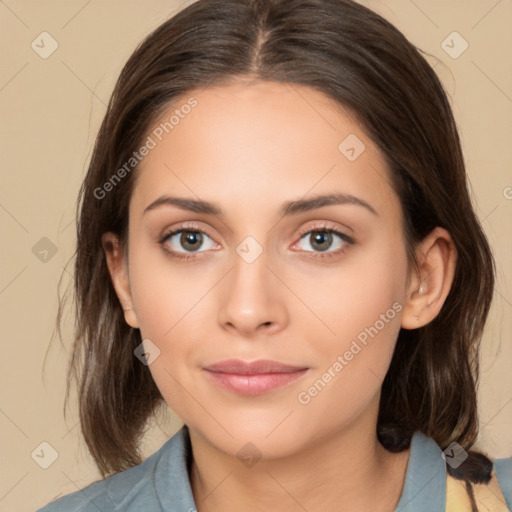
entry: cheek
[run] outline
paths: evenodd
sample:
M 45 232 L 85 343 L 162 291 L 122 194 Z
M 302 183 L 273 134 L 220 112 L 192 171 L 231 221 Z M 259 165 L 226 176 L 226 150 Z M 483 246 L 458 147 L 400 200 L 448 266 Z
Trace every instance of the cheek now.
M 135 253 L 131 259 L 130 270 L 132 296 L 137 308 L 137 316 L 142 339 L 150 339 L 159 350 L 159 355 L 149 366 L 152 377 L 169 407 L 179 416 L 189 418 L 190 397 L 185 391 L 190 388 L 190 376 L 194 369 L 197 353 L 200 348 L 200 341 L 204 338 L 199 331 L 202 326 L 206 325 L 203 310 L 204 304 L 200 299 L 211 286 L 211 275 L 203 274 L 201 278 L 191 279 L 190 273 L 180 270 L 180 266 L 171 264 L 161 257 L 153 258 L 151 264 L 140 254 Z
M 391 303 L 386 293 L 378 297 L 374 295 L 367 296 L 365 302 L 358 302 L 359 307 L 354 306 L 350 301 L 346 302 L 346 314 L 340 314 L 338 323 L 332 323 L 336 336 L 322 337 L 316 349 L 319 363 L 313 375 L 301 388 L 296 398 L 307 417 L 306 421 L 315 424 L 320 417 L 324 429 L 334 425 L 349 423 L 369 408 L 370 403 L 376 400 L 389 367 L 400 328 L 400 320 L 402 305 L 398 302 Z
M 316 273 L 314 278 L 306 276 L 297 281 L 293 291 L 303 298 L 318 319 L 315 326 L 320 332 L 327 334 L 324 338 L 329 344 L 334 343 L 337 349 L 377 323 L 383 338 L 396 336 L 399 329 L 404 297 L 403 293 L 407 274 L 407 262 L 405 248 L 399 239 L 393 244 L 386 240 L 386 235 L 372 241 L 367 248 L 357 248 L 338 268 L 324 269 Z M 381 322 L 385 322 L 384 329 Z
M 329 327 L 329 332 L 321 326 L 326 335 L 318 337 L 317 353 L 321 356 L 322 363 L 315 375 L 320 389 L 326 381 L 331 392 L 323 393 L 323 401 L 330 402 L 340 411 L 345 407 L 354 408 L 362 407 L 379 391 L 391 361 L 396 341 L 401 325 L 401 312 L 403 308 L 403 291 L 406 279 L 406 250 L 398 241 L 395 250 L 392 244 L 386 245 L 382 243 L 372 251 L 361 251 L 359 257 L 353 259 L 344 271 L 334 274 L 325 282 L 323 300 L 321 294 L 315 294 L 315 310 L 325 325 Z M 306 323 L 304 332 L 308 332 Z
M 197 306 L 205 294 L 212 285 L 212 275 L 203 269 L 174 262 L 159 249 L 151 248 L 144 248 L 142 243 L 132 254 L 130 258 L 130 282 L 133 300 L 136 305 L 139 324 L 143 336 L 162 340 L 171 339 L 174 331 L 179 328 L 181 323 L 189 323 L 198 312 Z
M 208 348 L 208 339 L 214 328 L 216 316 L 212 316 L 212 306 L 212 291 L 218 278 L 213 270 L 200 265 L 185 265 L 170 261 L 165 255 L 145 254 L 141 251 L 135 251 L 130 261 L 130 271 L 132 296 L 137 309 L 137 317 L 142 338 L 151 340 L 159 349 L 159 356 L 150 366 L 150 371 L 157 386 L 171 408 L 178 414 L 186 414 L 187 394 L 183 392 L 183 385 L 189 390 L 198 371 L 198 365 Z

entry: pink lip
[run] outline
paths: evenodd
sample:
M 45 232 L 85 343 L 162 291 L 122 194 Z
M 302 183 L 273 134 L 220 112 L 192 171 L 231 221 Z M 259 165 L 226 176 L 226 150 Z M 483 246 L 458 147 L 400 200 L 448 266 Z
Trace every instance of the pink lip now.
M 308 371 L 307 367 L 292 366 L 269 360 L 258 360 L 251 363 L 232 359 L 219 362 L 204 368 L 207 373 L 214 382 L 227 389 L 241 394 L 250 395 L 255 395 L 267 392 L 289 383 L 297 379 L 302 376 Z

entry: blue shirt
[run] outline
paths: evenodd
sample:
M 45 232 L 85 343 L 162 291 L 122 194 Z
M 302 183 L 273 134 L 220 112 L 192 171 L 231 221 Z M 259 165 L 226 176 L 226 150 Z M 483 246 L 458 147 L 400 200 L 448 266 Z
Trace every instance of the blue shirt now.
M 89 485 L 84 489 L 62 497 L 35 512 L 107 512 L 112 511 L 135 512 L 197 512 L 188 476 L 187 465 L 191 455 L 191 448 L 188 428 L 185 426 L 175 434 L 157 451 L 139 465 Z M 441 512 L 445 511 L 446 495 L 446 466 L 439 447 L 435 441 L 419 432 L 415 432 L 412 438 L 410 455 L 403 490 L 395 512 Z M 512 457 L 494 460 L 494 469 L 508 507 L 512 509 Z

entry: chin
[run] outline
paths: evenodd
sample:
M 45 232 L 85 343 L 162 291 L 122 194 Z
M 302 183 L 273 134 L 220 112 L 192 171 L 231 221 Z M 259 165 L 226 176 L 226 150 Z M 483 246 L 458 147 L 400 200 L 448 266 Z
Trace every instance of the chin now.
M 243 462 L 246 458 L 250 460 L 258 458 L 273 459 L 289 456 L 299 450 L 304 440 L 303 433 L 299 439 L 297 432 L 302 430 L 296 425 L 279 425 L 283 418 L 269 420 L 255 419 L 251 420 L 241 414 L 239 418 L 225 418 L 226 430 L 215 422 L 210 422 L 206 425 L 202 424 L 187 423 L 190 429 L 194 430 L 210 444 L 220 451 L 238 458 Z

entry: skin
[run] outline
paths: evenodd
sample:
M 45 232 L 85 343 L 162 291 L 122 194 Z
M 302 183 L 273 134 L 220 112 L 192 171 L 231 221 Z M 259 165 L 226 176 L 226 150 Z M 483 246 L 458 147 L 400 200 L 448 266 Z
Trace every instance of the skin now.
M 420 275 L 407 261 L 401 204 L 391 185 L 383 156 L 356 120 L 323 94 L 305 86 L 237 80 L 231 84 L 191 92 L 199 104 L 147 155 L 140 166 L 130 204 L 127 258 L 115 234 L 104 233 L 103 244 L 115 289 L 125 312 L 126 322 L 158 347 L 161 355 L 148 367 L 168 406 L 189 426 L 194 457 L 190 478 L 198 511 L 329 511 L 352 510 L 394 511 L 402 490 L 410 451 L 391 455 L 376 439 L 376 425 L 382 381 L 389 366 L 400 327 L 414 329 L 429 323 L 439 312 L 451 286 L 457 257 L 449 232 L 437 228 L 417 246 Z M 243 396 L 221 388 L 210 380 L 202 367 L 231 357 L 246 360 L 269 359 L 310 368 L 304 376 L 281 388 L 256 396 Z M 297 394 L 313 385 L 361 333 L 397 303 L 402 308 L 323 389 L 306 404 L 299 403 Z M 283 202 L 336 192 L 350 194 L 369 203 L 377 214 L 357 204 L 330 205 L 282 218 L 278 213 Z M 214 202 L 223 210 L 220 216 L 186 211 L 167 204 L 143 213 L 147 206 L 164 194 Z M 163 246 L 192 257 L 188 261 L 169 256 L 158 242 L 167 233 L 187 222 L 205 233 L 196 251 L 180 243 L 180 232 Z M 352 162 L 337 147 L 351 133 L 365 144 L 365 150 Z M 250 264 L 235 250 L 248 235 L 255 239 L 263 252 Z M 320 251 L 313 235 L 327 226 L 353 238 L 352 245 L 336 235 Z M 250 467 L 236 455 L 250 441 L 263 457 Z M 185 102 L 186 98 L 176 102 L 161 119 Z M 329 253 L 338 255 L 323 260 L 314 258 Z

